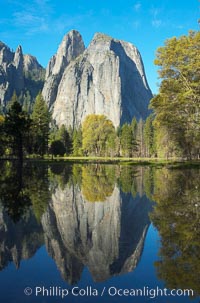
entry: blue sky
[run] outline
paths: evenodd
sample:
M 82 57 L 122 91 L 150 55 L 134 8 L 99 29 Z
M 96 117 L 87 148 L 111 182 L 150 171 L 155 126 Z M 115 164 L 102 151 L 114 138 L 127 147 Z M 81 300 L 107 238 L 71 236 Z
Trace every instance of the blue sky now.
M 158 81 L 156 72 L 157 68 L 153 63 L 155 56 L 156 49 L 164 44 L 165 39 L 186 34 L 187 34 L 189 29 L 199 30 L 198 21 L 200 17 L 200 4 L 199 0 L 116 0 L 73 0 L 24 0 L 1 0 L 0 23 L 0 40 L 7 44 L 10 48 L 15 50 L 19 43 L 22 47 L 24 53 L 28 53 L 36 56 L 39 61 L 45 68 L 51 56 L 57 51 L 59 44 L 64 36 L 69 30 L 74 29 L 78 30 L 81 34 L 87 47 L 95 32 L 103 32 L 117 39 L 121 39 L 133 43 L 139 50 L 142 56 L 148 81 L 153 93 L 157 93 L 157 85 Z

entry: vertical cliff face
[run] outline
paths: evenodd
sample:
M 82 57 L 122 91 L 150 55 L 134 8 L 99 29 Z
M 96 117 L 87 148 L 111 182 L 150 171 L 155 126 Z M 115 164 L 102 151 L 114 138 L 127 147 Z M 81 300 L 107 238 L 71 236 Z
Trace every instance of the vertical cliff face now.
M 110 119 L 116 127 L 125 122 L 130 122 L 133 117 L 145 119 L 149 113 L 148 108 L 149 100 L 153 97 L 147 82 L 141 56 L 136 47 L 129 43 L 117 40 L 103 34 L 97 33 L 86 50 L 79 53 L 79 56 L 73 58 L 68 65 L 63 68 L 63 74 L 60 69 L 55 67 L 57 55 L 50 62 L 47 71 L 47 75 L 51 74 L 46 81 L 43 95 L 48 104 L 53 107 L 53 117 L 59 126 L 63 124 L 74 127 L 79 126 L 88 114 L 104 114 Z M 55 73 L 54 68 L 59 76 L 59 81 L 48 83 Z M 69 42 L 67 47 L 71 49 Z
M 2 42 L 0 42 L 0 105 L 2 105 L 10 94 L 9 82 L 11 81 L 12 77 L 12 70 L 14 70 L 14 66 L 10 64 L 13 61 L 14 57 L 14 53 L 10 51 L 10 49 Z
M 24 61 L 23 54 L 21 46 L 18 46 L 18 47 L 14 55 L 13 65 L 15 68 L 15 72 L 13 74 L 13 80 L 12 84 L 13 83 L 19 92 L 20 91 L 24 88 L 24 76 L 23 72 L 24 66 Z
M 36 97 L 35 96 L 41 87 L 38 87 L 38 81 L 42 80 L 42 74 L 44 73 L 44 69 L 42 67 L 38 62 L 36 58 L 30 55 L 24 55 L 21 46 L 18 46 L 15 52 L 13 52 L 2 42 L 0 42 L 0 104 L 2 108 L 6 107 L 7 103 L 11 98 L 15 90 L 18 95 L 23 94 L 28 89 L 32 97 Z
M 60 45 L 56 54 L 50 60 L 46 70 L 46 75 L 45 79 L 46 79 L 42 92 L 43 96 L 47 103 L 49 107 L 51 107 L 56 98 L 57 94 L 58 87 L 62 77 L 62 75 L 65 69 L 70 63 L 72 61 L 79 56 L 83 52 L 85 48 L 84 43 L 80 34 L 77 31 L 73 30 L 66 35 L 64 37 Z

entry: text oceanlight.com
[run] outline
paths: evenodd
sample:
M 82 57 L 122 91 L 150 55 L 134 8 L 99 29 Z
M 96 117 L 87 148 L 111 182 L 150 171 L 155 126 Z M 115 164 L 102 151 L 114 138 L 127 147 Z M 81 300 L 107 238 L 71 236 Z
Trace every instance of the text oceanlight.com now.
M 171 297 L 180 296 L 178 297 L 185 296 L 190 297 L 194 296 L 194 291 L 191 289 L 172 289 L 170 290 L 166 288 L 161 289 L 160 287 L 152 288 L 146 286 L 137 289 L 133 288 L 129 289 L 123 288 L 125 289 L 114 287 L 116 286 L 104 287 L 100 290 L 94 288 L 90 286 L 83 288 L 76 286 L 70 289 L 64 288 L 57 286 L 52 286 L 47 288 L 43 286 L 37 286 L 33 288 L 27 287 L 24 290 L 25 295 L 29 296 L 31 295 L 47 297 L 59 297 L 63 299 L 68 296 L 84 297 L 84 296 L 88 297 L 105 296 L 113 297 L 117 296 L 122 297 L 148 297 L 152 299 L 165 296 L 168 297 L 173 296 Z

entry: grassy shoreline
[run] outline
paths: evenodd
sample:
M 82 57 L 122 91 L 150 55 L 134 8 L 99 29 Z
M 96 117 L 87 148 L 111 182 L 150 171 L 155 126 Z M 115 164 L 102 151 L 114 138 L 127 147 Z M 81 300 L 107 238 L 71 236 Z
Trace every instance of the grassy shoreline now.
M 177 158 L 165 159 L 167 158 L 132 158 L 112 157 L 114 158 L 108 157 L 75 157 L 71 156 L 67 157 L 56 157 L 52 158 L 49 156 L 45 156 L 44 158 L 40 157 L 29 157 L 24 159 L 24 162 L 35 162 L 58 163 L 63 163 L 61 162 L 72 164 L 74 163 L 79 164 L 90 163 L 109 164 L 132 165 L 130 166 L 139 165 L 156 166 L 177 167 L 200 167 L 200 159 L 198 160 L 185 160 Z M 0 158 L 0 161 L 15 161 L 18 159 L 8 158 Z
M 175 158 L 171 159 L 159 158 L 132 158 L 112 157 L 114 158 L 108 157 L 76 157 L 70 156 L 68 157 L 54 157 L 53 159 L 50 157 L 45 157 L 42 159 L 34 158 L 30 158 L 27 160 L 32 161 L 42 161 L 51 163 L 52 162 L 56 163 L 60 162 L 71 163 L 78 163 L 82 164 L 87 163 L 111 164 L 130 165 L 132 166 L 137 165 L 158 166 L 179 167 L 200 167 L 200 159 L 198 160 L 186 160 Z

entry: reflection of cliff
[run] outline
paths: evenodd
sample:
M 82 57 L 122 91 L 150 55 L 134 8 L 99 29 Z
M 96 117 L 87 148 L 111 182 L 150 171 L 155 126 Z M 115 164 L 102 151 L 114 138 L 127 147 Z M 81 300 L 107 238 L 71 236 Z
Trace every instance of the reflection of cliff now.
M 0 270 L 7 266 L 9 262 L 13 261 L 18 269 L 21 260 L 31 258 L 42 244 L 44 243 L 42 228 L 39 220 L 47 205 L 49 196 L 48 191 L 47 166 L 41 164 L 39 165 L 32 163 L 25 163 L 23 167 L 19 162 L 6 162 L 4 161 L 0 163 Z
M 133 270 L 135 267 L 141 255 L 146 232 L 149 224 L 148 213 L 151 209 L 151 205 L 145 197 L 141 198 L 138 195 L 134 200 L 131 194 L 124 194 L 115 186 L 112 194 L 105 199 L 104 203 L 97 202 L 91 203 L 86 201 L 80 189 L 77 185 L 66 185 L 64 189 L 58 186 L 52 195 L 52 201 L 47 211 L 43 216 L 42 223 L 45 233 L 45 239 L 49 253 L 55 260 L 64 278 L 70 283 L 75 282 L 79 280 L 84 264 L 88 267 L 95 281 L 103 281 L 113 275 Z
M 1 238 L 0 245 L 0 270 L 7 266 L 9 262 L 13 261 L 17 268 L 18 268 L 22 259 L 28 259 L 32 257 L 40 246 L 41 246 L 43 242 L 43 238 L 41 225 L 38 224 L 31 210 L 27 211 L 25 216 L 16 223 L 14 223 L 12 219 L 8 216 L 7 212 L 0 206 L 0 240 Z
M 72 284 L 80 280 L 84 266 L 87 266 L 96 281 L 102 281 L 114 275 L 125 273 L 134 269 L 140 258 L 147 229 L 149 224 L 148 213 L 152 206 L 141 192 L 140 196 L 136 194 L 141 182 L 137 177 L 143 174 L 138 170 L 100 164 L 80 166 L 63 166 L 61 171 L 61 165 L 52 167 L 48 170 L 46 165 L 30 163 L 21 170 L 20 178 L 18 178 L 19 169 L 13 169 L 13 165 L 4 165 L 0 179 L 0 270 L 7 266 L 12 260 L 18 268 L 21 260 L 31 258 L 44 241 L 49 254 L 55 261 L 64 280 Z M 38 223 L 40 219 L 42 224 Z

